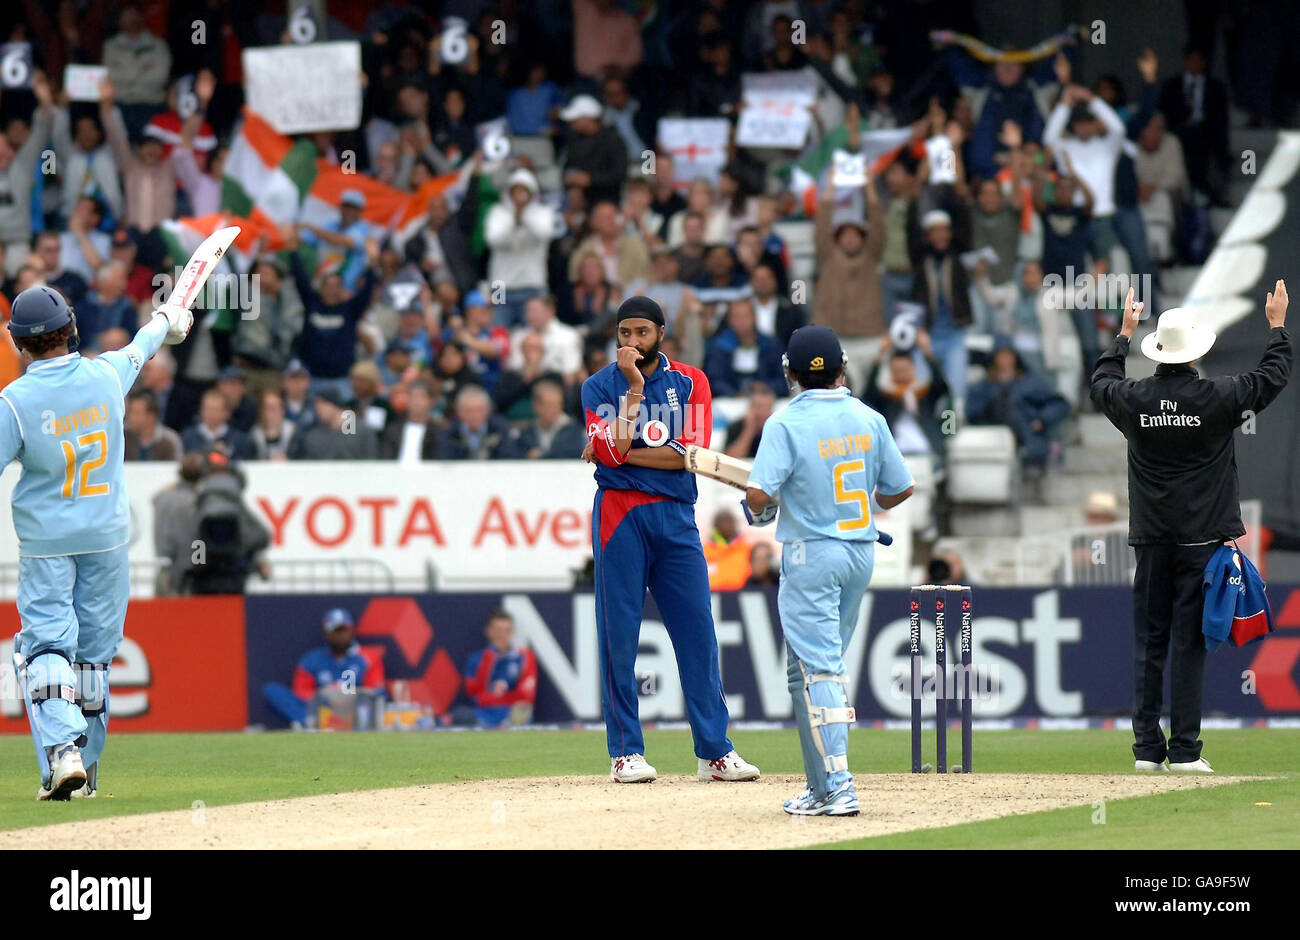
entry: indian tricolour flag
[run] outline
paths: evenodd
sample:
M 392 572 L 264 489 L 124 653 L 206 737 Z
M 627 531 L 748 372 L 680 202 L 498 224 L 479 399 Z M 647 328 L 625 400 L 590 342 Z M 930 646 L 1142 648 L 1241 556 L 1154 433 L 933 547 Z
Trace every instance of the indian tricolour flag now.
M 359 190 L 367 199 L 363 217 L 375 227 L 390 231 L 420 221 L 433 197 L 464 185 L 469 169 L 428 180 L 416 193 L 408 193 L 386 185 L 360 173 L 348 172 L 319 156 L 313 143 L 307 138 L 294 139 L 275 131 L 261 116 L 246 108 L 226 160 L 222 185 L 221 212 L 198 218 L 184 218 L 163 224 L 163 238 L 173 259 L 180 265 L 207 234 L 224 225 L 240 225 L 242 232 L 235 244 L 237 251 L 250 252 L 262 237 L 262 250 L 277 251 L 284 245 L 281 227 L 291 223 L 309 223 L 323 226 L 338 219 L 341 197 L 346 190 Z

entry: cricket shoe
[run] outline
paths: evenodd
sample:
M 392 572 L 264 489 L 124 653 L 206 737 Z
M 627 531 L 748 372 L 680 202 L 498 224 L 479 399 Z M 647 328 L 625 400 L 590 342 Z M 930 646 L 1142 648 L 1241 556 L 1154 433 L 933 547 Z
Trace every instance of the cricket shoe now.
M 736 751 L 732 750 L 725 755 L 714 760 L 698 759 L 698 779 L 702 781 L 722 781 L 729 782 L 758 780 L 760 775 L 760 769 L 740 757 Z
M 1169 767 L 1170 771 L 1178 773 L 1203 774 L 1213 774 L 1214 772 L 1210 764 L 1203 757 L 1196 760 L 1187 762 L 1170 762 Z
M 97 761 L 85 768 L 87 776 L 86 782 L 82 786 L 71 793 L 71 798 L 75 799 L 82 798 L 95 798 L 97 795 Z
M 68 743 L 46 749 L 50 767 L 50 776 L 48 785 L 42 785 L 37 794 L 38 801 L 68 801 L 73 791 L 82 787 L 86 782 L 87 778 L 78 747 L 73 743 Z
M 650 782 L 656 779 L 657 773 L 654 767 L 648 764 L 643 755 L 639 754 L 631 754 L 612 758 L 610 776 L 611 781 L 617 783 L 633 783 Z
M 1134 771 L 1138 773 L 1143 773 L 1152 774 L 1169 772 L 1169 768 L 1163 761 L 1155 762 L 1157 761 L 1135 760 Z
M 858 816 L 860 809 L 853 782 L 849 781 L 841 785 L 824 800 L 817 800 L 810 789 L 786 802 L 783 807 L 787 814 L 803 816 Z

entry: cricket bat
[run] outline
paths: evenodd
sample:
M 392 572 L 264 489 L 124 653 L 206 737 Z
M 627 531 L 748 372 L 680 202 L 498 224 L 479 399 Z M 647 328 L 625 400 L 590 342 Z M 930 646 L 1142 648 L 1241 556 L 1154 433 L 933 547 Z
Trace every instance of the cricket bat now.
M 689 445 L 686 450 L 685 463 L 686 469 L 695 474 L 713 479 L 743 491 L 747 489 L 751 465 L 744 461 L 695 445 Z
M 189 310 L 199 295 L 203 287 L 241 230 L 239 226 L 231 226 L 220 229 L 208 236 L 196 249 L 179 276 L 164 306 Z M 166 342 L 171 345 L 183 341 L 193 323 L 191 316 L 184 334 L 176 336 L 169 332 Z

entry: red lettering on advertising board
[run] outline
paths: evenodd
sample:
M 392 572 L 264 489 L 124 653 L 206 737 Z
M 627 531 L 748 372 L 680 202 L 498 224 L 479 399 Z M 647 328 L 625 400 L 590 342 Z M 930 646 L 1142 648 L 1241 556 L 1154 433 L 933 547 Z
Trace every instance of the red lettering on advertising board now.
M 271 502 L 265 496 L 258 496 L 257 501 L 265 516 L 272 526 L 272 545 L 283 546 L 285 533 L 284 528 L 289 518 L 297 506 L 299 501 L 297 497 L 291 498 L 286 504 L 282 513 L 277 514 Z
M 418 498 L 413 503 L 398 542 L 398 547 L 405 547 L 414 537 L 421 536 L 429 538 L 438 546 L 445 547 L 446 542 L 431 504 L 424 498 Z
M 481 547 L 484 538 L 490 534 L 496 534 L 503 538 L 508 546 L 514 547 L 515 543 L 504 508 L 499 497 L 493 497 L 490 501 L 476 533 L 473 544 L 475 548 Z
M 551 535 L 554 542 L 563 548 L 579 548 L 583 543 L 582 534 L 583 524 L 581 519 L 577 513 L 570 509 L 563 509 L 556 513 L 552 520 L 551 529 Z M 586 531 L 588 544 L 590 539 L 590 526 L 587 524 Z M 573 532 L 575 537 L 571 538 L 566 537 L 569 532 Z
M 384 545 L 383 522 L 383 509 L 398 505 L 395 497 L 360 497 L 357 502 L 363 507 L 372 508 L 372 545 L 379 548 Z
M 306 532 L 312 540 L 323 547 L 334 547 L 340 545 L 350 537 L 353 527 L 353 519 L 351 511 L 343 501 L 335 497 L 324 497 L 310 504 L 306 516 Z M 322 535 L 317 525 L 317 515 L 325 507 L 334 507 L 341 516 L 342 522 L 337 535 L 329 538 Z
M 473 546 L 478 549 L 488 537 L 496 536 L 503 540 L 507 547 L 516 547 L 517 538 L 530 547 L 538 545 L 549 528 L 550 539 L 561 548 L 579 548 L 590 543 L 590 513 L 586 514 L 585 522 L 573 509 L 561 509 L 552 514 L 550 510 L 542 510 L 531 519 L 524 511 L 516 510 L 512 520 L 500 497 L 493 497 L 484 512 L 474 538 Z

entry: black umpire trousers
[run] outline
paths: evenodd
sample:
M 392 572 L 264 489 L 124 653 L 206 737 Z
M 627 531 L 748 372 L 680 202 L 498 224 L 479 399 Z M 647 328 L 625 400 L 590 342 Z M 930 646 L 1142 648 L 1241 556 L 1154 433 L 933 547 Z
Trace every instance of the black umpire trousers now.
M 1201 753 L 1200 731 L 1206 646 L 1202 631 L 1203 571 L 1221 542 L 1205 545 L 1185 546 L 1169 544 L 1135 546 L 1136 572 L 1133 588 L 1135 699 L 1132 724 L 1135 740 L 1133 751 L 1137 760 L 1178 763 L 1196 761 Z M 1159 722 L 1162 708 L 1166 660 L 1170 660 L 1170 738 L 1167 742 Z

